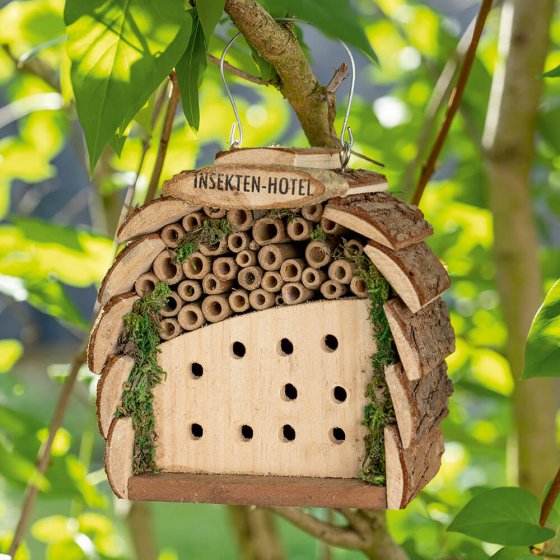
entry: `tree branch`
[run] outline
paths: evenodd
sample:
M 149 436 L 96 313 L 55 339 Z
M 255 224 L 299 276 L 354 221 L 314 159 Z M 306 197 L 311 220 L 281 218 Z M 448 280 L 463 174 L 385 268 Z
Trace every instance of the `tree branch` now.
M 257 76 L 248 73 L 236 67 L 225 61 L 224 64 L 224 70 L 254 84 L 267 86 L 268 82 Z M 220 59 L 217 57 L 207 52 L 207 60 L 213 64 L 220 66 Z
M 338 141 L 334 132 L 334 95 L 318 82 L 300 45 L 295 34 L 287 25 L 277 23 L 262 6 L 253 0 L 226 0 L 225 9 L 233 22 L 246 39 L 266 61 L 274 67 L 280 78 L 279 89 L 291 104 L 309 141 L 312 146 L 337 147 Z
M 546 523 L 560 492 L 560 468 L 559 468 L 542 504 L 539 522 L 540 525 L 544 527 Z

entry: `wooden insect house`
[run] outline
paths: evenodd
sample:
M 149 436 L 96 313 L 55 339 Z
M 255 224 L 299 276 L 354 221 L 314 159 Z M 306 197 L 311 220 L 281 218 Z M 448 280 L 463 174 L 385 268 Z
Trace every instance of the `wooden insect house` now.
M 338 150 L 275 148 L 234 149 L 217 155 L 214 166 L 180 173 L 164 184 L 162 197 L 132 211 L 118 232 L 118 241 L 125 244 L 105 278 L 98 294 L 102 309 L 90 337 L 87 360 L 92 371 L 100 374 L 97 403 L 100 431 L 106 439 L 106 472 L 114 493 L 119 497 L 142 500 L 335 507 L 404 508 L 437 473 L 444 447 L 439 423 L 446 415 L 451 386 L 444 360 L 454 349 L 454 336 L 441 294 L 450 286 L 445 268 L 424 241 L 433 232 L 420 211 L 388 193 L 385 176 L 369 171 L 341 170 Z

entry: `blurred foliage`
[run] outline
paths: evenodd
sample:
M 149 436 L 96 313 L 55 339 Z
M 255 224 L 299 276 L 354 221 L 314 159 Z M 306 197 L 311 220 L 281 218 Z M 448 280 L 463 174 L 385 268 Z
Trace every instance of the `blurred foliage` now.
M 216 149 L 224 147 L 233 116 L 215 65 L 203 62 L 203 48 L 217 57 L 234 31 L 210 0 L 199 0 L 198 16 L 204 35 L 192 40 L 192 16 L 171 0 L 143 3 L 137 29 L 152 29 L 139 57 L 136 22 L 140 2 L 93 1 L 33 0 L 12 0 L 0 8 L 0 218 L 0 301 L 26 313 L 28 303 L 73 329 L 87 329 L 87 321 L 80 311 L 113 259 L 108 210 L 122 199 L 124 189 L 137 179 L 136 204 L 144 196 L 155 161 L 167 92 L 161 81 L 181 58 L 177 71 L 186 108 L 175 120 L 161 179 L 210 161 Z M 460 116 L 453 124 L 438 173 L 426 193 L 421 206 L 436 233 L 428 242 L 447 265 L 454 284 L 446 296 L 457 335 L 457 349 L 447 362 L 456 388 L 444 426 L 447 448 L 439 475 L 404 512 L 388 512 L 390 531 L 413 559 L 463 558 L 468 560 L 525 558 L 525 551 L 491 545 L 445 529 L 466 503 L 488 489 L 510 484 L 506 460 L 512 424 L 511 396 L 514 381 L 503 353 L 507 334 L 499 308 L 493 257 L 492 223 L 480 146 L 491 80 L 496 60 L 498 12 L 491 15 L 465 95 Z M 357 151 L 384 162 L 392 191 L 406 196 L 419 171 L 414 160 L 434 134 L 420 143 L 429 99 L 438 76 L 454 53 L 461 29 L 457 21 L 415 0 L 357 0 L 353 2 L 304 2 L 266 0 L 276 15 L 294 14 L 319 26 L 327 35 L 341 37 L 372 58 L 374 46 L 380 65 L 358 56 L 358 92 L 351 118 Z M 102 442 L 96 431 L 93 400 L 96 376 L 83 375 L 66 419 L 65 429 L 58 434 L 51 467 L 39 482 L 41 493 L 31 532 L 16 559 L 130 558 L 131 548 L 121 509 L 115 507 L 102 470 Z M 7 550 L 26 482 L 34 477 L 35 460 L 59 386 L 45 374 L 47 357 L 21 333 L 0 342 L 0 529 L 0 553 Z M 547 78 L 542 102 L 533 179 L 534 208 L 539 228 L 545 292 L 560 276 L 560 80 Z M 224 507 L 203 505 L 152 504 L 161 559 L 235 558 L 235 550 Z M 306 145 L 285 101 L 273 87 L 258 87 L 231 77 L 248 146 L 272 144 Z M 282 521 L 281 530 L 289 558 L 311 558 L 320 551 L 316 542 Z M 254 57 L 242 39 L 231 50 L 227 60 L 247 72 L 271 80 L 270 68 Z M 92 5 L 106 7 L 107 21 L 121 22 L 122 32 L 103 34 L 87 14 Z M 560 18 L 557 14 L 552 30 L 553 49 L 545 67 L 554 69 L 560 62 Z M 57 213 L 34 212 L 42 198 L 64 191 Z M 77 119 L 80 115 L 93 164 L 100 158 L 88 189 L 89 165 Z M 72 206 L 85 191 L 88 218 L 78 218 Z M 114 64 L 118 72 L 110 79 L 103 78 L 104 64 Z M 359 554 L 335 549 L 333 558 L 358 558 Z M 304 35 L 308 42 L 318 50 L 317 39 Z M 340 127 L 343 114 L 342 102 L 336 124 Z M 75 176 L 64 172 L 71 161 Z M 127 59 L 141 61 L 133 70 Z M 65 17 L 71 31 L 66 38 Z M 368 167 L 361 159 L 354 165 Z

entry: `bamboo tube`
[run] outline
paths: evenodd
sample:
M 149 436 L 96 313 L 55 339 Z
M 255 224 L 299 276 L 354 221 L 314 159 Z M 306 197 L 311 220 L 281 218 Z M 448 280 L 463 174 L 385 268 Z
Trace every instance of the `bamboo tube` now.
M 323 283 L 320 289 L 322 295 L 327 299 L 336 299 L 342 297 L 346 292 L 348 287 L 334 280 L 328 280 L 324 283 Z
M 267 271 L 264 275 L 262 279 L 261 286 L 264 290 L 271 293 L 275 293 L 280 291 L 284 283 L 284 281 L 279 272 L 271 271 Z
M 229 305 L 227 296 L 221 295 L 210 295 L 203 300 L 202 305 L 202 312 L 204 316 L 208 321 L 213 323 L 221 321 L 231 316 L 234 313 Z
M 242 268 L 238 275 L 238 281 L 241 287 L 246 289 L 250 291 L 254 290 L 260 287 L 263 275 L 263 271 L 260 267 L 256 266 L 249 266 L 251 267 Z
M 236 255 L 235 261 L 239 266 L 243 268 L 257 264 L 258 260 L 256 251 L 248 250 L 244 250 Z
M 312 222 L 320 222 L 323 212 L 323 208 L 322 204 L 312 204 L 303 207 L 301 211 L 302 217 Z
M 184 228 L 179 224 L 169 224 L 163 228 L 161 232 L 160 237 L 166 246 L 170 248 L 176 248 L 182 238 L 185 234 Z
M 342 284 L 350 284 L 351 281 L 354 275 L 354 268 L 350 262 L 344 259 L 337 259 L 330 264 L 328 270 L 328 275 L 331 280 L 335 280 Z
M 362 243 L 355 239 L 351 239 L 345 244 L 343 253 L 346 258 L 352 258 L 358 255 L 363 253 L 364 247 Z
M 286 233 L 285 226 L 281 218 L 261 218 L 255 222 L 252 231 L 254 240 L 261 245 L 267 245 L 277 243 L 283 243 L 291 241 Z
M 350 285 L 350 289 L 353 294 L 360 298 L 366 298 L 368 295 L 367 291 L 367 287 L 364 279 L 360 276 L 354 276 L 351 281 Z
M 252 211 L 249 210 L 239 209 L 227 211 L 227 219 L 233 231 L 239 232 L 248 230 L 252 227 L 254 223 L 254 219 Z
M 280 274 L 282 278 L 285 282 L 300 282 L 302 277 L 303 270 L 306 268 L 306 262 L 302 259 L 288 259 L 283 262 L 280 269 Z
M 152 272 L 148 272 L 139 276 L 135 283 L 135 290 L 138 295 L 141 296 L 153 291 L 155 287 L 160 281 L 158 277 Z
M 199 243 L 198 249 L 203 255 L 210 256 L 218 256 L 227 253 L 228 249 L 227 236 L 223 235 L 220 239 L 216 244 L 211 245 L 204 243 Z
M 267 309 L 275 305 L 275 295 L 261 288 L 249 292 L 249 301 L 252 307 L 256 310 L 262 310 Z
M 325 272 L 321 270 L 309 267 L 304 269 L 302 273 L 302 277 L 301 281 L 306 288 L 314 290 L 319 290 L 324 281 L 328 278 Z
M 214 273 L 208 273 L 202 280 L 202 288 L 205 294 L 212 295 L 221 294 L 231 289 L 232 285 L 231 281 L 226 281 L 220 280 Z
M 183 306 L 183 307 L 180 311 L 177 319 L 181 327 L 187 331 L 191 331 L 199 328 L 205 324 L 206 320 L 202 310 L 200 304 L 196 303 L 192 303 Z
M 343 226 L 327 218 L 322 217 L 320 224 L 322 229 L 326 234 L 336 236 L 340 236 L 346 234 L 349 230 Z
M 219 280 L 224 281 L 229 281 L 234 279 L 237 275 L 239 268 L 235 261 L 233 257 L 220 257 L 215 259 L 213 263 L 212 270 L 214 274 Z
M 249 294 L 246 290 L 240 289 L 241 290 L 236 290 L 231 293 L 228 298 L 228 302 L 232 310 L 236 313 L 241 313 L 245 312 L 250 309 Z
M 332 252 L 336 245 L 335 241 L 331 239 L 325 240 L 318 240 L 310 242 L 306 247 L 305 252 L 305 257 L 309 265 L 313 268 L 320 268 L 328 264 L 332 259 Z
M 251 239 L 247 232 L 237 232 L 229 235 L 227 239 L 228 247 L 230 251 L 234 253 L 238 253 L 249 248 L 249 246 Z
M 167 297 L 166 305 L 161 309 L 160 315 L 164 317 L 173 317 L 177 315 L 184 304 L 183 300 L 179 296 L 177 293 L 173 292 Z
M 315 292 L 305 287 L 302 283 L 297 282 L 285 284 L 282 288 L 282 297 L 285 303 L 289 305 L 293 305 L 302 303 L 312 298 Z
M 249 245 L 249 249 L 253 251 L 257 251 L 260 250 L 261 246 L 258 242 L 253 239 L 254 240 L 251 240 Z
M 201 286 L 199 282 L 195 280 L 184 280 L 179 284 L 177 288 L 177 292 L 182 299 L 186 302 L 190 303 L 196 301 L 202 294 L 202 290 Z
M 193 212 L 183 217 L 182 223 L 183 229 L 187 232 L 191 232 L 198 229 L 202 227 L 203 223 L 207 218 L 203 212 L 197 211 L 198 212 Z
M 186 259 L 183 264 L 183 269 L 185 276 L 189 279 L 199 280 L 205 277 L 211 270 L 212 264 L 212 260 L 208 257 L 199 252 L 195 252 Z
M 291 244 L 273 244 L 262 247 L 258 253 L 258 261 L 260 266 L 265 270 L 279 270 L 283 262 L 287 259 L 289 259 L 297 255 L 297 248 Z
M 203 209 L 204 213 L 210 218 L 215 219 L 220 219 L 225 217 L 227 212 L 226 209 L 222 209 L 214 207 L 204 206 Z
M 172 255 L 168 250 L 164 250 L 155 258 L 153 266 L 153 270 L 158 279 L 165 282 L 170 285 L 178 284 L 184 277 L 184 273 L 182 267 L 174 262 Z
M 302 217 L 298 217 L 288 222 L 286 228 L 287 233 L 290 238 L 295 241 L 304 241 L 310 239 L 311 233 L 313 231 L 313 227 L 312 222 Z
M 160 338 L 166 341 L 172 339 L 181 334 L 183 330 L 176 319 L 172 318 L 167 318 L 160 321 L 161 328 Z

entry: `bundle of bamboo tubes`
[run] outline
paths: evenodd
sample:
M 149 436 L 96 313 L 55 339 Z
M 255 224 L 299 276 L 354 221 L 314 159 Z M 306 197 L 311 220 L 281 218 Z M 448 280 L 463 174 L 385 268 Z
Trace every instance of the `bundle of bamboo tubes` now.
M 357 272 L 355 264 L 356 256 L 362 253 L 365 240 L 358 235 L 323 217 L 323 205 L 315 204 L 296 210 L 274 211 L 226 210 L 207 207 L 187 215 L 179 222 L 165 226 L 161 231 L 161 239 L 166 247 L 156 258 L 151 270 L 141 275 L 135 283 L 135 291 L 141 296 L 152 291 L 158 282 L 166 282 L 172 291 L 161 314 L 161 339 L 169 340 L 184 332 L 197 329 L 208 323 L 216 323 L 233 315 L 255 310 L 263 310 L 278 305 L 295 305 L 315 299 L 333 299 L 347 297 L 367 298 L 366 282 Z M 187 254 L 181 251 L 188 246 Z

